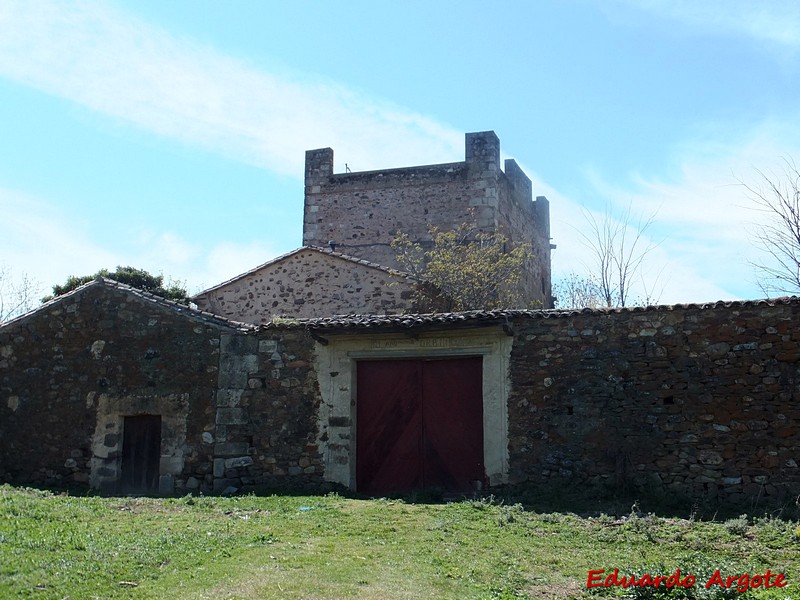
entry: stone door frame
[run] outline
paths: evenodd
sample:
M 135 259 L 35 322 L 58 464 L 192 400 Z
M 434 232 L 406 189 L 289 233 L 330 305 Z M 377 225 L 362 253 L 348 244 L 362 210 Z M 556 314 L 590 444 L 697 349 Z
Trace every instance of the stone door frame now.
M 159 415 L 161 419 L 161 452 L 159 464 L 158 493 L 165 495 L 174 494 L 175 487 L 174 482 L 183 472 L 190 398 L 188 393 L 164 395 L 112 397 L 102 393 L 96 400 L 96 423 L 91 445 L 92 450 L 90 486 L 101 491 L 116 492 L 120 481 L 124 416 Z
M 356 335 L 326 335 L 327 345 L 317 342 L 315 346 L 315 365 L 322 399 L 318 416 L 318 446 L 323 458 L 325 480 L 338 483 L 355 490 L 356 468 L 356 369 L 358 360 L 483 356 L 483 405 L 484 465 L 490 486 L 500 485 L 508 482 L 508 423 L 509 367 L 512 339 L 498 326 L 467 329 L 421 332 L 414 337 L 404 334 L 361 333 Z

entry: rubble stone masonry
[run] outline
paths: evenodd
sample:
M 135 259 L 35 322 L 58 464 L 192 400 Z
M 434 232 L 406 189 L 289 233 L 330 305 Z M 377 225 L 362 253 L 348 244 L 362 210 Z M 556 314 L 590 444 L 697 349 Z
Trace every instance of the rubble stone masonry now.
M 266 323 L 276 317 L 307 318 L 338 314 L 395 314 L 413 311 L 416 283 L 408 277 L 380 266 L 349 258 L 322 249 L 302 248 L 201 293 L 192 299 L 200 308 L 229 319 L 254 324 Z
M 529 243 L 535 256 L 526 273 L 525 287 L 528 299 L 545 308 L 552 307 L 550 264 L 549 202 L 543 196 L 533 199 L 531 181 L 513 160 L 505 160 L 505 172 L 501 169 L 499 140 L 493 131 L 465 134 L 465 161 L 461 162 L 364 172 L 333 173 L 333 150 L 329 148 L 307 151 L 306 156 L 303 245 L 326 247 L 331 240 L 341 252 L 397 269 L 396 252 L 389 246 L 398 233 L 406 233 L 414 242 L 430 243 L 429 225 L 449 231 L 462 224 L 471 224 L 486 232 L 500 232 L 513 243 Z
M 800 308 L 797 299 L 772 303 L 756 302 L 587 313 L 518 321 L 510 371 L 509 426 L 510 482 L 540 485 L 560 480 L 589 489 L 647 489 L 686 498 L 707 498 L 729 504 L 765 505 L 793 501 L 800 492 L 800 330 L 797 326 Z
M 234 490 L 290 489 L 327 490 L 337 479 L 325 471 L 335 444 L 350 444 L 358 424 L 336 415 L 327 421 L 320 386 L 347 411 L 350 388 L 338 382 L 339 365 L 318 360 L 336 346 L 331 337 L 347 334 L 346 360 L 380 356 L 387 335 L 420 358 L 429 338 L 450 340 L 430 350 L 432 357 L 470 354 L 472 346 L 457 341 L 483 330 L 510 342 L 509 358 L 484 367 L 501 371 L 485 423 L 494 423 L 498 467 L 492 481 L 541 488 L 564 483 L 591 496 L 604 490 L 650 490 L 676 497 L 755 507 L 793 503 L 800 489 L 800 299 L 597 311 L 501 311 L 459 314 L 345 317 L 251 327 L 168 302 L 101 279 L 0 327 L 0 481 L 79 486 L 117 492 L 124 416 L 146 414 L 162 416 L 159 493 L 221 493 Z M 337 428 L 334 440 L 320 423 Z
M 118 478 L 122 437 L 122 419 L 125 415 L 163 414 L 163 442 L 161 471 L 166 486 L 187 474 L 202 477 L 211 471 L 213 447 L 203 441 L 203 433 L 214 429 L 211 402 L 218 376 L 220 325 L 212 321 L 193 320 L 137 295 L 124 293 L 112 286 L 96 282 L 75 293 L 64 296 L 24 318 L 0 327 L 0 478 L 24 483 L 89 486 L 112 492 Z
M 167 302 L 108 281 L 96 281 L 0 328 L 0 481 L 53 486 L 91 487 L 110 493 L 118 492 L 124 416 L 146 414 L 162 416 L 159 493 L 216 492 L 263 489 L 324 488 L 316 442 L 316 417 L 319 401 L 315 374 L 310 367 L 313 342 L 301 329 L 261 335 L 253 329 Z
M 317 418 L 320 400 L 315 371 L 310 367 L 314 341 L 301 328 L 278 332 L 222 334 L 220 376 L 214 402 L 215 418 L 213 492 L 303 489 L 326 490 L 321 459 L 317 446 Z

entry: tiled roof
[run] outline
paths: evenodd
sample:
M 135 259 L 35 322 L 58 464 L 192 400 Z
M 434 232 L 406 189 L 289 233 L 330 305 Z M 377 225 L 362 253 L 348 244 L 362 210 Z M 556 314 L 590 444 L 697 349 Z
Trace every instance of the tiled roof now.
M 228 285 L 254 273 L 266 267 L 273 265 L 304 251 L 312 251 L 328 255 L 338 259 L 370 268 L 377 269 L 396 276 L 412 279 L 416 279 L 411 274 L 369 261 L 348 255 L 325 248 L 314 246 L 303 246 L 292 251 L 277 257 L 232 278 L 200 292 L 194 295 L 193 298 L 198 298 L 210 292 Z
M 235 321 L 204 311 L 184 305 L 121 283 L 114 280 L 102 277 L 98 277 L 65 294 L 58 296 L 25 314 L 1 324 L 0 327 L 5 328 L 26 321 L 41 312 L 55 305 L 60 304 L 72 297 L 79 295 L 89 288 L 99 285 L 115 289 L 138 298 L 143 301 L 155 304 L 164 308 L 192 319 L 224 327 L 243 331 L 256 329 L 253 325 Z
M 464 325 L 484 323 L 503 323 L 515 318 L 538 319 L 553 319 L 570 317 L 578 315 L 592 315 L 653 312 L 660 313 L 691 309 L 706 310 L 725 308 L 742 308 L 785 305 L 800 305 L 800 298 L 796 296 L 771 299 L 678 304 L 672 305 L 641 306 L 618 308 L 551 309 L 529 310 L 522 309 L 473 311 L 445 313 L 390 315 L 341 315 L 308 319 L 278 319 L 259 326 L 259 329 L 276 329 L 299 328 L 315 330 L 364 329 L 405 329 L 433 325 Z
M 68 293 L 57 297 L 26 314 L 1 324 L 0 328 L 5 328 L 25 321 L 44 310 L 84 291 L 92 286 L 101 285 L 112 288 L 196 320 L 242 331 L 289 329 L 327 330 L 400 329 L 439 325 L 462 326 L 503 323 L 515 318 L 538 319 L 552 319 L 583 315 L 594 315 L 650 312 L 661 313 L 687 309 L 708 310 L 725 308 L 738 309 L 785 305 L 800 305 L 800 297 L 795 296 L 770 299 L 726 301 L 649 306 L 645 307 L 528 310 L 519 309 L 507 310 L 485 310 L 445 313 L 389 315 L 339 315 L 309 319 L 293 319 L 279 318 L 259 326 L 233 321 L 206 311 L 202 311 L 140 290 L 107 278 L 98 277 Z
M 471 322 L 492 321 L 500 321 L 529 312 L 520 310 L 508 310 L 504 311 L 475 311 L 447 313 L 388 315 L 340 315 L 310 319 L 278 319 L 259 326 L 262 329 L 303 328 L 310 329 L 351 329 L 380 328 L 390 327 L 395 328 L 410 328 L 423 325 L 438 324 L 467 324 Z

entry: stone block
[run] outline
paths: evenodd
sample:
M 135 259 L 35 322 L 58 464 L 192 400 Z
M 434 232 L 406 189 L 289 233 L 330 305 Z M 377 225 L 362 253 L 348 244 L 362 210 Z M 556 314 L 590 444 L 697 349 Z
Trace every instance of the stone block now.
M 162 456 L 160 460 L 160 472 L 163 473 L 173 475 L 179 475 L 182 473 L 184 465 L 184 460 L 182 456 L 168 456 L 166 457 Z
M 723 463 L 723 458 L 718 452 L 710 450 L 703 450 L 698 453 L 698 459 L 700 463 L 707 465 L 717 465 Z
M 219 443 L 215 444 L 214 453 L 217 456 L 239 456 L 247 454 L 248 444 L 244 442 L 226 442 L 224 443 Z
M 253 459 L 249 456 L 244 456 L 242 457 L 231 458 L 225 460 L 225 468 L 228 469 L 243 468 L 254 464 Z
M 706 352 L 713 358 L 718 358 L 723 356 L 729 352 L 730 348 L 729 344 L 723 342 L 711 344 L 707 347 Z
M 216 407 L 236 407 L 240 405 L 243 389 L 233 389 L 227 388 L 218 390 L 216 394 Z
M 214 459 L 213 468 L 213 476 L 218 479 L 224 476 L 225 470 L 225 459 L 216 458 L 218 459 Z
M 218 408 L 216 414 L 216 424 L 239 425 L 249 423 L 249 418 L 248 412 L 246 409 L 239 407 L 235 407 L 231 408 Z
M 159 484 L 158 486 L 159 494 L 164 495 L 172 495 L 175 490 L 175 484 L 173 475 L 169 474 L 159 476 Z
M 259 362 L 257 353 L 258 343 L 256 337 L 243 335 L 222 335 L 220 339 L 219 379 L 218 384 L 220 388 L 246 388 L 248 373 L 257 371 Z

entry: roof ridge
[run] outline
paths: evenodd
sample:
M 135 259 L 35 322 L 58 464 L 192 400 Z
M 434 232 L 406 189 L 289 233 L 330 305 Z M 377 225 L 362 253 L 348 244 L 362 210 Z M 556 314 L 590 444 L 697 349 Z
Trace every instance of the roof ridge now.
M 104 284 L 141 297 L 146 300 L 159 304 L 176 312 L 181 313 L 185 313 L 189 316 L 206 321 L 216 321 L 222 324 L 233 327 L 237 329 L 255 329 L 255 325 L 237 321 L 206 311 L 201 310 L 179 302 L 174 301 L 106 277 L 99 277 L 93 281 L 99 281 Z
M 518 317 L 533 319 L 538 318 L 564 318 L 579 315 L 627 314 L 632 313 L 654 312 L 659 313 L 686 309 L 709 310 L 724 308 L 743 308 L 759 306 L 800 305 L 800 296 L 789 296 L 769 299 L 718 301 L 699 303 L 683 303 L 668 305 L 657 305 L 626 307 L 566 309 L 505 309 L 460 311 L 462 312 L 386 315 L 362 314 L 347 314 L 322 317 L 297 319 L 279 319 L 259 325 L 259 329 L 303 328 L 310 329 L 341 328 L 367 328 L 384 326 L 411 327 L 429 324 L 443 324 L 472 321 L 498 321 Z
M 220 283 L 194 294 L 191 298 L 196 298 L 218 289 L 243 278 L 271 265 L 304 251 L 309 250 L 329 255 L 354 263 L 381 270 L 390 274 L 397 275 L 418 281 L 418 278 L 407 272 L 389 267 L 373 262 L 326 248 L 313 245 L 304 245 L 291 251 L 278 256 Z
M 99 276 L 63 294 L 56 296 L 47 302 L 15 318 L 0 324 L 1 329 L 28 319 L 51 306 L 62 303 L 71 297 L 82 293 L 89 288 L 99 285 L 116 289 L 162 306 L 173 311 L 188 317 L 206 322 L 214 322 L 218 324 L 240 330 L 255 330 L 255 325 L 236 321 L 161 297 L 151 293 L 103 276 Z
M 402 270 L 386 266 L 379 263 L 340 252 L 338 252 L 332 249 L 313 245 L 303 246 L 304 248 L 318 251 L 327 254 L 341 258 L 348 261 L 378 269 L 380 270 L 414 279 L 418 279 L 410 273 Z
M 32 315 L 46 308 L 62 302 L 71 296 L 75 295 L 89 287 L 103 280 L 102 276 L 98 276 L 93 279 L 80 285 L 69 291 L 53 297 L 49 300 L 24 313 L 4 322 L 0 322 L 0 328 L 9 326 L 23 320 Z

